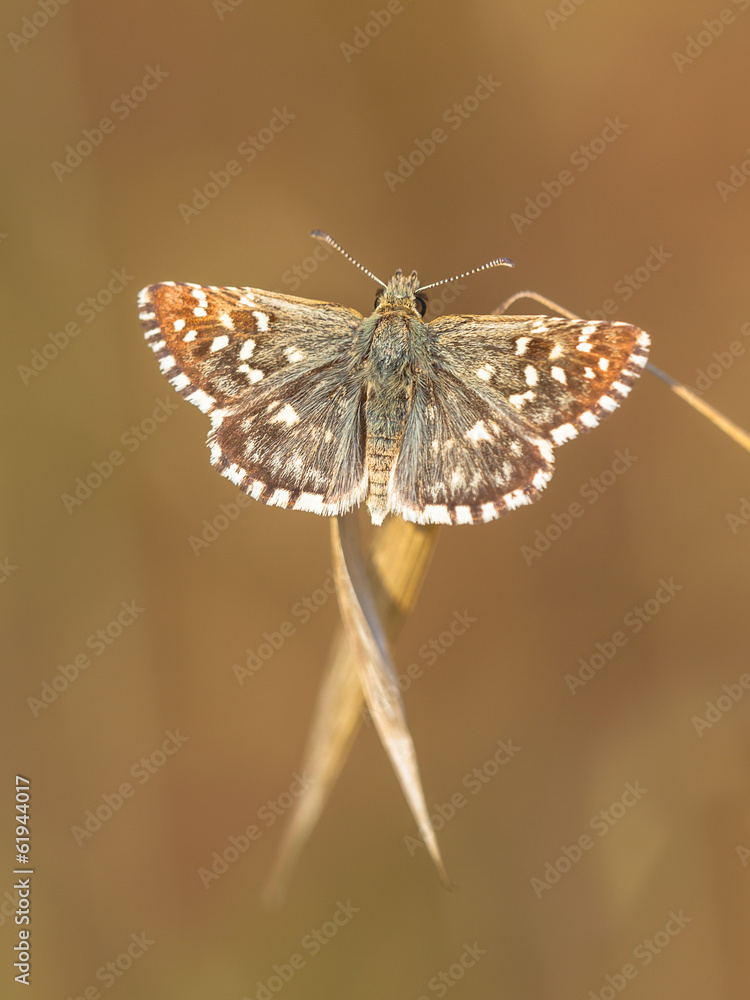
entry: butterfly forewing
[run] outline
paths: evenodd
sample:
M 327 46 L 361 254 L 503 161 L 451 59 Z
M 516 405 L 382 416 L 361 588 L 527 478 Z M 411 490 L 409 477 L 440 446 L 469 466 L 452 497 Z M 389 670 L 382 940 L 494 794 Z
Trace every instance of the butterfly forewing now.
M 139 303 L 147 340 L 159 360 L 162 371 L 179 393 L 210 416 L 212 425 L 208 440 L 212 463 L 237 486 L 264 502 L 327 514 L 339 514 L 362 500 L 366 487 L 360 407 L 363 380 L 351 371 L 351 340 L 363 317 L 356 311 L 331 304 L 270 293 L 256 289 L 169 283 L 150 286 L 142 291 Z
M 594 426 L 621 403 L 646 364 L 649 338 L 642 330 L 624 323 L 574 321 L 547 317 L 451 316 L 429 323 L 436 357 L 497 408 L 514 413 L 539 433 L 550 436 L 554 444 L 559 444 Z

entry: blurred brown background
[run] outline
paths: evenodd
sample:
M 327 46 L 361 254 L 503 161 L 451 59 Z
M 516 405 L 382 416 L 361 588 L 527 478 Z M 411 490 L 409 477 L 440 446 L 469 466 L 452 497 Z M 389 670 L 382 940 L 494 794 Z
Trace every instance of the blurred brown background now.
M 338 610 L 318 593 L 330 569 L 327 520 L 252 503 L 230 522 L 237 491 L 209 467 L 205 418 L 173 393 L 142 340 L 135 299 L 139 287 L 164 279 L 253 286 L 345 303 L 369 313 L 375 289 L 337 254 L 316 262 L 308 230 L 323 227 L 380 277 L 415 266 L 426 283 L 507 254 L 518 266 L 467 280 L 450 311 L 486 313 L 517 288 L 534 288 L 586 316 L 611 299 L 612 314 L 651 332 L 653 363 L 694 386 L 702 370 L 705 399 L 748 427 L 750 186 L 734 168 L 749 160 L 748 1 L 720 3 L 494 2 L 261 3 L 257 0 L 147 4 L 14 0 L 3 7 L 3 403 L 4 409 L 0 606 L 4 614 L 1 995 L 53 998 L 405 998 L 732 998 L 746 996 L 750 828 L 748 818 L 747 559 L 750 548 L 750 457 L 648 375 L 604 427 L 563 449 L 543 500 L 487 527 L 443 529 L 424 593 L 395 650 L 399 667 L 423 670 L 404 696 L 433 815 L 461 801 L 438 834 L 456 892 L 440 887 L 373 729 L 364 729 L 280 912 L 262 910 L 257 895 L 277 849 Z M 13 983 L 13 774 L 32 779 L 33 987 Z M 243 685 L 232 671 L 286 621 L 296 630 Z M 200 875 L 254 824 L 262 834 L 206 888 Z M 401 183 L 387 176 L 440 126 L 447 138 Z M 74 491 L 117 451 L 122 459 L 82 501 Z M 567 681 L 600 651 L 613 654 L 584 686 Z M 565 169 L 573 180 L 517 221 Z M 522 749 L 499 769 L 491 762 L 500 739 Z M 445 634 L 458 613 L 473 620 L 451 646 Z M 234 159 L 240 166 L 222 189 L 209 184 Z M 209 183 L 205 208 L 182 212 Z

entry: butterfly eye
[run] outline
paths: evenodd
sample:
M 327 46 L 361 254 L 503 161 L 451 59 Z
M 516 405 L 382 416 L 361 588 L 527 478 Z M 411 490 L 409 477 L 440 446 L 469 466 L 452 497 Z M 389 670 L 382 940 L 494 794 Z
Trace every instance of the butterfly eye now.
M 425 316 L 427 309 L 427 298 L 420 295 L 416 295 L 415 298 L 416 307 L 418 312 L 421 317 Z
M 386 289 L 382 288 L 376 294 L 374 303 L 374 307 L 377 308 L 380 304 L 383 295 Z

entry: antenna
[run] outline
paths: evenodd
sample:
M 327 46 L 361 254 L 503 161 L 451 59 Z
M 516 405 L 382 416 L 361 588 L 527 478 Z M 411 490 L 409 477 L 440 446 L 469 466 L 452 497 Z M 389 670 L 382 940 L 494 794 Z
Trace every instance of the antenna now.
M 508 258 L 501 257 L 493 260 L 481 266 L 462 273 L 452 278 L 446 279 L 426 285 L 420 286 L 417 290 L 418 293 L 451 281 L 459 280 L 459 279 L 484 270 L 498 266 L 504 266 L 515 267 L 514 262 Z
M 386 283 L 382 281 L 366 268 L 357 261 L 346 251 L 328 234 L 319 230 L 312 230 L 311 236 L 334 247 L 337 250 L 347 259 L 366 274 L 378 284 L 384 288 L 386 287 Z

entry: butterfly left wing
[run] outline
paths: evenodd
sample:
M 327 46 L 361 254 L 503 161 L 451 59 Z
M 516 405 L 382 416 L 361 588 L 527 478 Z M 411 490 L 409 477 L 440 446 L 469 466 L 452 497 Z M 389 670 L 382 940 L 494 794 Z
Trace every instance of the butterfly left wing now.
M 351 369 L 350 342 L 363 317 L 358 312 L 341 306 L 248 288 L 215 287 L 167 282 L 151 286 L 139 293 L 140 318 L 163 373 L 179 393 L 209 416 L 212 426 L 208 439 L 212 464 L 240 489 L 265 503 L 328 514 L 341 513 L 360 501 L 366 491 L 360 379 Z
M 418 377 L 400 453 L 393 472 L 389 510 L 418 523 L 474 523 L 491 520 L 511 509 L 534 501 L 552 476 L 553 448 L 592 428 L 620 404 L 646 364 L 649 338 L 643 331 L 623 323 L 573 321 L 544 317 L 448 316 L 427 324 L 432 369 Z

